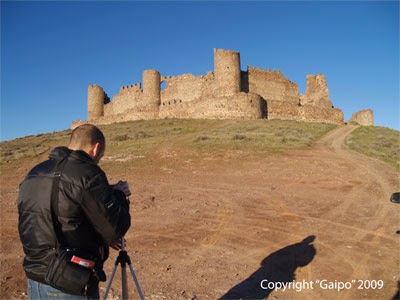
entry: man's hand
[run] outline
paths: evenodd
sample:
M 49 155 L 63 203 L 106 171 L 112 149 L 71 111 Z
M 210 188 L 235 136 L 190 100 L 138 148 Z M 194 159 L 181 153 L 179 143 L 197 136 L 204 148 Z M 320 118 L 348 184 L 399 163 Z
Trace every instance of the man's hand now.
M 110 247 L 115 250 L 121 250 L 122 248 L 122 239 L 118 239 L 116 240 L 111 243 L 110 242 Z M 126 243 L 126 241 L 124 238 L 124 243 Z
M 117 184 L 113 185 L 112 186 L 113 189 L 118 190 L 124 193 L 125 195 L 125 196 L 129 197 L 131 194 L 129 187 L 129 185 L 127 181 L 119 181 Z

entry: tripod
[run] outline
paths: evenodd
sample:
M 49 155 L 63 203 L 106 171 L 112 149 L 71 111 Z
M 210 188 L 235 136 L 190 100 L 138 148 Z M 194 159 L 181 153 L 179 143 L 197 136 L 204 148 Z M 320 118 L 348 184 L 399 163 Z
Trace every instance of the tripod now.
M 117 258 L 108 284 L 106 290 L 103 300 L 106 300 L 107 296 L 113 280 L 118 264 L 121 264 L 122 290 L 122 299 L 124 300 L 128 299 L 127 277 L 126 268 L 126 264 L 128 264 L 141 300 L 145 300 L 138 281 L 132 265 L 130 258 L 125 249 L 125 240 L 122 236 L 121 243 L 122 247 Z

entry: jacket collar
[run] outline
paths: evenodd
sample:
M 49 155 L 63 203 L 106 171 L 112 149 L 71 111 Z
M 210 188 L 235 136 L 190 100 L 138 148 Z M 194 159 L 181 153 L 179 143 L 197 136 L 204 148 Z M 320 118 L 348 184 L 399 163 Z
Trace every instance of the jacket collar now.
M 70 155 L 71 158 L 95 164 L 92 158 L 84 151 L 80 150 L 72 150 L 66 147 L 57 147 L 53 149 L 49 155 L 49 159 L 61 160 L 67 156 Z

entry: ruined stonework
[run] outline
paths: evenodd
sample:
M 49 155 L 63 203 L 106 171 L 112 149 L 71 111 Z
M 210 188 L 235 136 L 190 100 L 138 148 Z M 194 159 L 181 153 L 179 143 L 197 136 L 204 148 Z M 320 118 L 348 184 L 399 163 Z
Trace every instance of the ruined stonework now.
M 332 108 L 332 103 L 329 98 L 329 94 L 326 81 L 325 76 L 320 74 L 314 76 L 312 75 L 307 75 L 307 83 L 306 94 L 300 97 L 300 104 L 303 106 L 314 106 L 328 108 Z
M 373 126 L 373 111 L 370 109 L 364 109 L 353 114 L 350 121 L 351 122 L 357 123 L 357 124 L 365 126 Z
M 315 75 L 307 75 L 307 86 L 305 95 L 299 95 L 298 85 L 288 79 L 279 71 L 269 70 L 248 66 L 246 71 L 241 71 L 240 60 L 240 53 L 230 50 L 214 49 L 214 71 L 200 76 L 185 74 L 178 76 L 163 76 L 156 70 L 147 70 L 143 72 L 142 83 L 137 83 L 122 87 L 118 94 L 114 95 L 111 101 L 101 86 L 95 85 L 89 85 L 88 92 L 88 121 L 94 124 L 106 124 L 125 121 L 143 119 L 180 118 L 256 119 L 260 118 L 296 120 L 340 124 L 344 123 L 342 110 L 333 107 L 329 95 L 325 76 L 321 74 Z M 84 121 L 78 121 L 73 123 L 73 128 Z M 162 83 L 166 85 L 165 89 L 161 90 Z

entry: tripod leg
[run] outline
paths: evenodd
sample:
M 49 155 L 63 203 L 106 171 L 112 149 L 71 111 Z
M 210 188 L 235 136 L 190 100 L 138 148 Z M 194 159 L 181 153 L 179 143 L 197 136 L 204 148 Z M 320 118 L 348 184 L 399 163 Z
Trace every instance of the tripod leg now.
M 144 297 L 142 292 L 137 278 L 133 268 L 132 263 L 130 263 L 128 264 L 132 275 L 136 285 L 139 295 L 141 300 L 144 300 Z
M 116 270 L 118 265 L 118 263 L 117 261 L 114 267 L 108 283 L 105 294 L 103 298 L 103 300 L 106 300 L 107 296 L 108 296 L 109 290 L 111 286 L 113 279 L 115 275 Z
M 128 300 L 128 296 L 127 279 L 126 270 L 126 266 L 124 263 L 121 267 L 121 271 L 122 293 L 122 299 L 124 300 Z

